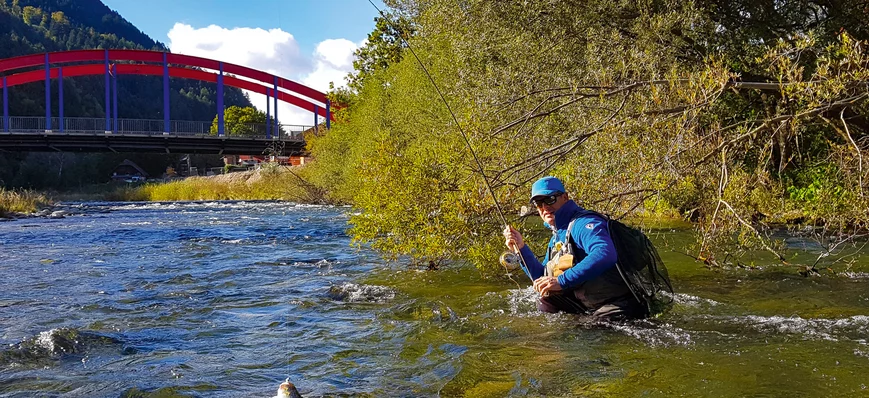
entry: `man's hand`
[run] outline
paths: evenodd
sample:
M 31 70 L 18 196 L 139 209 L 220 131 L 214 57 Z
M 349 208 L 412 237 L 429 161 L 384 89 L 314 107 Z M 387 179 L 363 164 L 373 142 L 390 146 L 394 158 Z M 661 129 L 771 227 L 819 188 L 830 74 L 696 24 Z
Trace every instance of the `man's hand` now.
M 533 284 L 534 289 L 539 292 L 543 296 L 548 296 L 552 292 L 558 292 L 562 291 L 562 287 L 559 283 L 556 277 L 548 276 L 544 276 L 535 280 Z
M 522 236 L 516 229 L 511 226 L 508 226 L 504 228 L 503 234 L 505 238 L 505 243 L 508 248 L 512 251 L 518 253 L 525 245 L 524 240 Z

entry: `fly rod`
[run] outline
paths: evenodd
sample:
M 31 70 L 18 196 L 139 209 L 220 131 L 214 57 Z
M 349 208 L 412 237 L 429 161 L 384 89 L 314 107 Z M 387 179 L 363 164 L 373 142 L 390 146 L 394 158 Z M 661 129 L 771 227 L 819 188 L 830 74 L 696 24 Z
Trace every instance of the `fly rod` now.
M 413 48 L 401 32 L 392 21 L 372 0 L 367 1 L 374 7 L 389 26 L 397 32 L 400 39 L 412 54 L 435 89 L 459 131 L 461 136 L 473 158 L 481 176 L 497 210 L 499 216 L 505 227 L 509 228 L 509 224 L 505 216 L 483 167 L 470 141 L 442 92 L 424 64 L 415 52 Z M 531 277 L 524 259 L 516 246 L 511 248 L 515 251 L 524 270 L 531 279 Z

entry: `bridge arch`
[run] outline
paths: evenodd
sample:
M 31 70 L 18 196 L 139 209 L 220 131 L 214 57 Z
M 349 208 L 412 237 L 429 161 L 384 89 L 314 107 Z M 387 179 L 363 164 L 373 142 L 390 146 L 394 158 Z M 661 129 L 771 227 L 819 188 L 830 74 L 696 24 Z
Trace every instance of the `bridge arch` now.
M 62 78 L 68 77 L 105 74 L 106 112 L 106 131 L 109 132 L 110 120 L 109 110 L 114 108 L 114 118 L 117 122 L 117 97 L 115 84 L 114 107 L 110 102 L 110 85 L 119 74 L 163 76 L 164 101 L 164 125 L 169 126 L 169 77 L 188 78 L 217 84 L 217 110 L 219 135 L 223 136 L 223 86 L 230 86 L 266 95 L 269 101 L 274 100 L 275 117 L 277 121 L 277 100 L 282 101 L 313 113 L 316 125 L 318 116 L 324 117 L 328 128 L 332 119 L 330 102 L 324 93 L 288 79 L 244 66 L 200 57 L 147 50 L 105 49 L 101 50 L 77 50 L 35 54 L 4 59 L 0 60 L 0 74 L 4 75 L 0 84 L 3 90 L 4 125 L 8 127 L 8 87 L 44 80 L 46 84 L 46 130 L 51 130 L 51 94 L 49 82 L 53 79 L 59 79 L 61 129 L 63 116 L 62 97 Z M 44 67 L 36 70 L 15 71 L 37 67 Z M 210 69 L 217 72 L 211 72 L 196 68 Z M 251 80 L 242 79 L 235 76 L 243 77 Z

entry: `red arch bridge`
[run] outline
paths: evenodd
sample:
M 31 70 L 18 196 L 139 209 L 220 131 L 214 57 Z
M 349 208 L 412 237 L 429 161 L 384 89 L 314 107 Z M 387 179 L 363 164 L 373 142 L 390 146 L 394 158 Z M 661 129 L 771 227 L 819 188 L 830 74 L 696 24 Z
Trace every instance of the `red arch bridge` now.
M 144 152 L 240 154 L 260 154 L 268 148 L 277 149 L 285 155 L 300 154 L 304 149 L 303 132 L 320 127 L 321 116 L 327 129 L 332 121 L 331 104 L 324 93 L 290 80 L 247 67 L 199 57 L 154 51 L 105 49 L 101 50 L 79 50 L 36 54 L 0 60 L 0 74 L 2 78 L 3 116 L 0 122 L 0 151 Z M 124 74 L 163 76 L 163 120 L 118 119 L 117 77 Z M 217 83 L 217 132 L 212 132 L 212 121 L 202 122 L 172 120 L 170 114 L 169 77 L 186 78 Z M 72 76 L 105 75 L 105 118 L 77 118 L 64 115 L 63 80 Z M 225 129 L 223 92 L 225 85 L 267 95 L 267 124 L 247 126 L 245 135 L 236 135 Z M 16 86 L 41 81 L 45 84 L 45 116 L 13 116 L 9 114 L 9 90 Z M 305 126 L 280 124 L 278 118 L 278 100 L 312 112 L 312 125 Z M 57 115 L 52 115 L 51 79 L 57 79 Z

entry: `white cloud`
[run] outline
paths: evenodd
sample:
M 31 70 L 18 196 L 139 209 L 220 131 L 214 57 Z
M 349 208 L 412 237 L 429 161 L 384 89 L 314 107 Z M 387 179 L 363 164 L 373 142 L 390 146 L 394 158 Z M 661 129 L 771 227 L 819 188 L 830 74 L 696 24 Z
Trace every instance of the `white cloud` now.
M 174 53 L 203 57 L 241 65 L 260 70 L 299 82 L 322 92 L 328 91 L 330 81 L 338 88 L 347 84 L 344 78 L 352 69 L 353 53 L 359 46 L 351 41 L 344 39 L 329 39 L 318 44 L 314 53 L 309 56 L 301 54 L 298 44 L 292 34 L 281 29 L 243 28 L 229 29 L 214 25 L 198 29 L 183 23 L 176 23 L 168 33 L 170 50 Z M 313 124 L 313 117 L 311 113 L 291 105 L 280 102 L 278 112 L 281 123 L 308 125 Z M 266 99 L 264 95 L 247 92 L 252 102 L 258 109 L 266 110 Z
M 353 68 L 354 52 L 359 46 L 351 41 L 344 39 L 330 39 L 319 43 L 314 54 L 315 64 L 314 70 L 303 79 L 303 84 L 316 88 L 321 87 L 325 88 L 320 90 L 328 90 L 329 84 L 332 81 L 336 87 L 341 87 L 346 85 L 345 77 Z
M 297 75 L 309 73 L 313 67 L 311 61 L 300 54 L 299 46 L 293 35 L 280 29 L 242 28 L 229 29 L 214 25 L 203 28 L 197 28 L 181 23 L 176 23 L 168 33 L 170 41 L 169 46 L 172 52 L 209 58 L 242 65 L 283 76 L 290 74 Z

